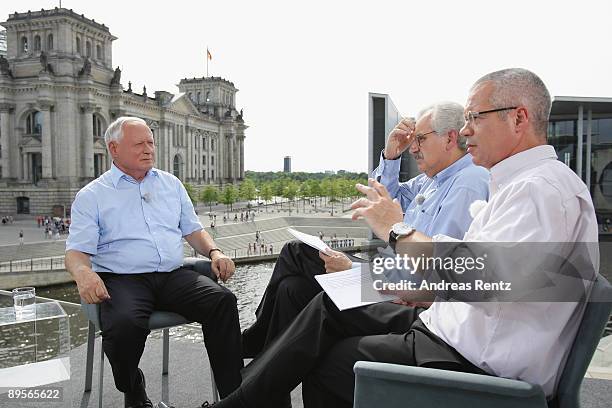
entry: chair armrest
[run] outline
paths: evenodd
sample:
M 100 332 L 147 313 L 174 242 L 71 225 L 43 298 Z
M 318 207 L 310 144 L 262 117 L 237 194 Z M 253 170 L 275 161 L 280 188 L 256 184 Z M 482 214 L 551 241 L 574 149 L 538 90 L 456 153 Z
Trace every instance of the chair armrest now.
M 392 408 L 421 406 L 426 407 L 448 406 L 451 401 L 453 406 L 468 406 L 472 408 L 486 407 L 507 408 L 520 406 L 522 408 L 545 408 L 547 405 L 545 396 L 541 387 L 520 381 L 490 376 L 392 364 L 359 361 L 354 365 L 355 379 L 354 408 L 378 406 L 383 402 L 385 407 Z
M 207 259 L 203 259 L 194 257 L 186 257 L 183 261 L 183 268 L 194 270 L 202 275 L 209 277 L 212 280 L 216 282 L 218 281 L 218 277 L 216 275 L 212 270 L 211 265 L 211 261 Z

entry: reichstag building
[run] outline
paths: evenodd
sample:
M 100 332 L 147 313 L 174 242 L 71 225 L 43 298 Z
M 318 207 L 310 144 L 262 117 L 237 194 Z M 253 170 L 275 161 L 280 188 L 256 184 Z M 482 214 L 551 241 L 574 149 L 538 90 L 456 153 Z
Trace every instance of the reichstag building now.
M 113 69 L 112 42 L 117 39 L 105 25 L 63 8 L 11 14 L 4 23 L 6 51 L 0 54 L 0 214 L 47 214 L 69 206 L 78 189 L 110 168 L 111 161 L 102 138 L 107 126 L 117 117 L 126 115 L 142 117 L 149 125 L 154 135 L 157 152 L 156 167 L 172 173 L 184 181 L 198 185 L 234 183 L 244 178 L 244 142 L 246 125 L 235 105 L 236 88 L 232 82 L 218 77 L 180 79 L 178 94 L 162 91 L 133 90 L 130 82 L 124 86 L 119 68 Z

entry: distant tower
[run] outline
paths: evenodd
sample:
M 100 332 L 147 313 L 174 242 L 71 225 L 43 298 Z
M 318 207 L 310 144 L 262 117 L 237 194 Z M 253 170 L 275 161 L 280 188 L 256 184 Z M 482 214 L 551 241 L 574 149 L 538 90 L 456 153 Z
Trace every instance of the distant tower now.
M 291 173 L 291 156 L 285 156 L 284 159 L 284 170 L 282 170 L 286 173 Z

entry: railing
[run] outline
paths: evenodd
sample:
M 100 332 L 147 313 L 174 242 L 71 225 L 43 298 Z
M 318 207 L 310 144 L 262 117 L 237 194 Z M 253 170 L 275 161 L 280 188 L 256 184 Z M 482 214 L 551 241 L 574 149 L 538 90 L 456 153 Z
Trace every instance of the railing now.
M 10 273 L 17 272 L 38 271 L 64 270 L 64 255 L 60 256 L 43 258 L 37 258 L 21 260 L 8 261 L 0 263 L 0 273 Z

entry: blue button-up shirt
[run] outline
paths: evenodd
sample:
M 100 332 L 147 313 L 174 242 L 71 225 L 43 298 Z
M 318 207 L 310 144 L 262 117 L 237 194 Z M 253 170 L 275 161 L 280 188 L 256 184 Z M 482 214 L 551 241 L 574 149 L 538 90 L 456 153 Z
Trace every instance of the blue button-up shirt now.
M 440 233 L 458 239 L 462 239 L 472 221 L 469 210 L 470 204 L 477 200 L 488 200 L 489 192 L 489 172 L 484 168 L 473 164 L 471 155 L 467 154 L 431 178 L 424 173 L 406 182 L 399 183 L 400 158 L 393 160 L 385 160 L 381 154 L 380 163 L 378 168 L 373 171 L 372 177 L 379 180 L 387 189 L 392 197 L 398 199 L 405 213 L 404 222 L 430 237 Z M 422 196 L 417 201 L 416 196 Z
M 78 192 L 72 205 L 69 236 L 66 242 L 66 250 L 75 250 L 92 255 L 91 259 L 93 270 L 97 272 L 111 272 L 123 274 L 154 272 L 169 272 L 181 266 L 183 261 L 183 248 L 182 237 L 202 229 L 201 225 L 186 191 L 180 180 L 172 174 L 153 168 L 140 183 L 120 170 L 113 164 L 111 169 L 84 187 Z

